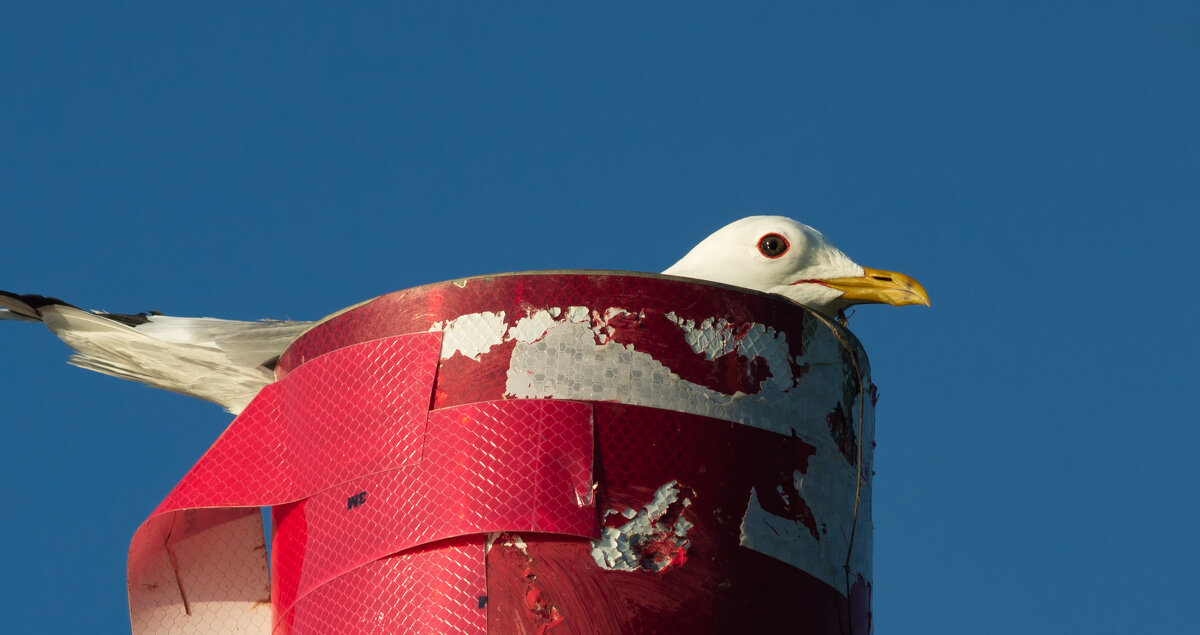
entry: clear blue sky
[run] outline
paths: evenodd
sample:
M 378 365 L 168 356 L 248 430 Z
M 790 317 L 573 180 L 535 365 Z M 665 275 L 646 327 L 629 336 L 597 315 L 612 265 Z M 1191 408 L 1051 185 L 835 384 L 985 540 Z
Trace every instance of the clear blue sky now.
M 1197 247 L 1200 199 L 1200 11 L 1194 3 L 1004 3 L 985 9 L 954 1 L 734 9 L 719 4 L 487 7 L 389 9 L 285 3 L 181 7 L 37 3 L 0 7 L 0 288 L 59 296 L 87 308 L 238 318 L 312 318 L 387 291 L 471 274 L 578 267 L 660 271 L 713 229 L 749 213 L 781 213 L 815 225 L 862 264 L 912 274 L 930 290 L 933 308 L 862 307 L 850 322 L 870 353 L 879 390 L 875 499 L 875 628 L 878 634 L 1191 633 L 1200 531 L 1196 381 Z M 8 632 L 127 632 L 123 563 L 131 532 L 230 420 L 217 406 L 68 367 L 66 348 L 36 324 L 0 323 L 0 396 L 4 403 L 1 612 Z

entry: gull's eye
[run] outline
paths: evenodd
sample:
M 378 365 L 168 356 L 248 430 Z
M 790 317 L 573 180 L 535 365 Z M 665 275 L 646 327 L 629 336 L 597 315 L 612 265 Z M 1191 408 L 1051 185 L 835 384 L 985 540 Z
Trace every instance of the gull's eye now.
M 768 258 L 776 258 L 782 256 L 789 249 L 789 244 L 785 238 L 778 234 L 768 234 L 759 239 L 758 248 L 760 253 Z

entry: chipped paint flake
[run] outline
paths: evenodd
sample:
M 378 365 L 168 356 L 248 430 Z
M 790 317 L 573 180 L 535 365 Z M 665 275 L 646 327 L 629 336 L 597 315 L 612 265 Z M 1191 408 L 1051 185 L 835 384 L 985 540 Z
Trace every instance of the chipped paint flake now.
M 510 547 L 514 548 L 528 556 L 528 547 L 519 534 L 504 532 L 493 532 L 486 535 L 485 543 L 485 552 L 490 552 L 493 546 L 497 544 L 501 546 Z
M 489 351 L 492 347 L 503 343 L 509 327 L 505 321 L 505 313 L 502 311 L 498 313 L 486 312 L 462 315 L 452 320 L 434 323 L 429 331 L 443 331 L 441 359 L 448 359 L 457 353 L 478 361 L 481 355 Z
M 703 354 L 709 361 L 730 353 L 736 353 L 749 359 L 759 357 L 766 361 L 771 375 L 764 383 L 764 387 L 788 389 L 795 385 L 789 357 L 789 349 L 786 335 L 761 324 L 754 323 L 737 327 L 723 318 L 709 318 L 696 325 L 695 320 L 684 320 L 672 312 L 664 316 L 680 326 L 687 342 L 696 353 Z
M 568 308 L 566 315 L 568 321 L 574 323 L 585 323 L 590 321 L 591 311 L 588 307 L 580 306 L 573 306 Z
M 653 500 L 638 511 L 628 508 L 621 510 L 611 509 L 605 512 L 603 530 L 600 539 L 592 541 L 592 556 L 599 567 L 609 570 L 630 571 L 642 570 L 661 573 L 683 565 L 687 558 L 687 550 L 690 544 L 686 534 L 694 525 L 683 516 L 694 494 L 689 487 L 679 485 L 677 481 L 670 481 L 656 490 Z M 617 526 L 622 517 L 627 521 Z
M 530 316 L 521 318 L 509 331 L 506 339 L 514 339 L 518 341 L 527 343 L 535 341 L 543 336 L 551 325 L 555 324 L 555 319 L 562 311 L 556 307 L 546 311 L 535 311 Z

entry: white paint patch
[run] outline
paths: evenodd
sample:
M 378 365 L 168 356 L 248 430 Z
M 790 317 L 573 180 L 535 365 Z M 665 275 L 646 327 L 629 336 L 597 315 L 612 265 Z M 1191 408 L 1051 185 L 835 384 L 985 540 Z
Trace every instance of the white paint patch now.
M 807 475 L 795 470 L 792 483 L 812 512 L 817 524 L 818 537 L 814 538 L 808 527 L 799 521 L 780 517 L 763 509 L 756 490 L 751 490 L 748 507 L 742 521 L 740 540 L 741 545 L 798 567 L 845 593 L 845 573 L 843 569 L 846 554 L 850 548 L 851 526 L 854 521 L 852 511 L 853 499 L 847 501 L 833 496 L 838 489 L 827 487 L 830 479 L 822 477 L 825 471 L 837 469 L 827 457 L 814 456 L 809 459 Z M 860 506 L 858 520 L 859 530 L 855 533 L 850 565 L 853 579 L 859 574 L 872 571 L 872 524 L 870 514 L 870 487 L 864 485 L 863 500 L 868 502 Z M 811 481 L 815 486 L 805 488 L 806 481 Z
M 568 308 L 567 314 L 567 321 L 574 323 L 584 323 L 590 321 L 591 312 L 588 307 L 580 306 L 573 306 Z
M 522 318 L 508 331 L 507 338 L 527 343 L 535 341 L 543 336 L 548 328 L 555 323 L 555 317 L 561 314 L 561 310 L 554 308 L 547 311 L 537 311 L 527 317 Z
M 756 394 L 727 394 L 684 380 L 663 363 L 629 345 L 613 342 L 607 320 L 633 314 L 616 306 L 597 309 L 577 306 L 530 311 L 509 327 L 503 314 L 483 313 L 460 316 L 430 330 L 444 329 L 443 360 L 457 352 L 475 359 L 498 344 L 515 340 L 506 380 L 506 397 L 611 401 L 690 413 L 736 422 L 798 439 L 817 448 L 806 475 L 798 475 L 797 486 L 814 515 L 821 540 L 814 539 L 807 527 L 765 511 L 752 494 L 741 529 L 741 544 L 810 572 L 836 589 L 844 590 L 844 566 L 853 516 L 858 470 L 844 459 L 828 430 L 825 417 L 844 399 L 842 388 L 846 369 L 838 339 L 818 325 L 804 340 L 804 354 L 790 360 L 788 337 L 801 337 L 802 333 L 784 333 L 757 323 L 735 325 L 720 317 L 693 322 L 668 313 L 694 351 L 710 360 L 729 353 L 765 359 L 771 374 Z M 869 481 L 862 493 L 851 565 L 851 576 L 871 580 L 871 532 Z M 842 404 L 847 411 L 862 416 L 862 437 L 869 445 L 874 437 L 874 412 L 868 396 L 865 408 L 860 394 L 853 404 Z M 871 475 L 870 452 L 865 452 L 863 474 Z M 791 370 L 793 361 L 808 371 L 795 377 Z M 622 560 L 612 553 L 613 567 Z M 597 549 L 616 548 L 615 535 L 611 545 Z
M 767 333 L 765 329 L 751 329 L 740 345 L 747 350 L 764 350 L 776 362 L 769 368 L 775 376 L 789 377 L 790 389 L 781 388 L 778 382 L 765 382 L 757 394 L 726 394 L 682 379 L 668 367 L 648 354 L 604 338 L 604 344 L 597 344 L 597 330 L 581 323 L 556 322 L 536 341 L 518 343 L 514 349 L 506 384 L 506 394 L 518 398 L 550 398 L 592 400 L 608 400 L 693 413 L 737 422 L 790 436 L 794 432 L 813 445 L 826 444 L 831 451 L 837 450 L 825 426 L 825 416 L 841 398 L 842 363 L 811 363 L 809 372 L 799 379 L 791 378 L 790 366 L 775 342 L 786 352 L 786 338 L 783 334 Z
M 605 527 L 599 540 L 592 540 L 592 556 L 599 567 L 609 570 L 630 571 L 642 570 L 660 571 L 674 563 L 681 552 L 685 552 L 690 543 L 686 535 L 693 525 L 681 511 L 676 519 L 669 525 L 662 521 L 672 505 L 679 501 L 685 510 L 691 503 L 690 499 L 684 498 L 680 502 L 680 490 L 676 481 L 670 481 L 656 490 L 653 500 L 639 511 L 628 508 L 620 511 L 612 509 L 606 511 L 604 517 L 619 514 L 630 520 L 619 527 Z
M 771 376 L 764 383 L 762 387 L 788 389 L 795 385 L 789 357 L 788 341 L 786 335 L 764 325 L 753 323 L 741 328 L 745 332 L 738 333 L 734 325 L 723 318 L 708 318 L 697 326 L 693 320 L 682 319 L 672 312 L 664 316 L 679 325 L 684 332 L 685 339 L 694 351 L 712 360 L 732 352 L 750 359 L 761 358 L 767 363 Z
M 504 341 L 508 328 L 505 318 L 505 314 L 502 310 L 500 313 L 487 312 L 463 315 L 445 322 L 438 322 L 432 325 L 429 331 L 443 331 L 441 359 L 448 359 L 457 353 L 478 361 L 481 355 Z

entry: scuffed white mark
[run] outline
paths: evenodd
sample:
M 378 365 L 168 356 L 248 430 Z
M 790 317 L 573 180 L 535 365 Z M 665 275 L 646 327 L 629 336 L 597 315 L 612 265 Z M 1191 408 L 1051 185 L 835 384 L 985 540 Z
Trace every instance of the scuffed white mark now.
M 520 535 L 514 534 L 510 534 L 510 539 L 503 542 L 500 544 L 507 546 L 512 546 L 527 554 L 528 556 L 528 549 L 526 544 L 523 540 Z
M 448 359 L 457 353 L 478 361 L 481 355 L 504 341 L 508 328 L 505 318 L 505 313 L 502 311 L 498 313 L 487 312 L 468 314 L 460 316 L 448 321 L 434 323 L 429 331 L 443 331 L 441 359 Z
M 751 490 L 748 506 L 740 528 L 741 545 L 795 566 L 813 575 L 834 588 L 845 591 L 844 557 L 850 547 L 851 526 L 853 519 L 852 508 L 844 499 L 838 498 L 840 488 L 829 488 L 830 480 L 823 477 L 824 472 L 835 468 L 830 458 L 815 455 L 809 459 L 807 475 L 796 470 L 793 475 L 793 484 L 815 517 L 819 539 L 815 538 L 804 522 L 781 517 L 766 511 L 760 503 L 757 491 Z M 852 572 L 863 574 L 868 580 L 872 565 L 872 525 L 869 505 L 860 505 L 858 521 L 860 530 L 855 534 L 850 564 Z M 870 490 L 864 485 L 864 500 L 869 500 Z M 806 488 L 806 480 L 819 485 Z M 830 555 L 840 555 L 841 559 L 829 558 Z
M 501 546 L 507 546 L 514 547 L 528 555 L 528 548 L 520 535 L 503 532 L 491 532 L 486 535 L 485 544 L 485 553 L 489 553 L 493 545 L 499 540 L 501 536 L 506 536 L 505 540 L 499 541 Z
M 581 493 L 576 488 L 576 504 L 580 507 L 591 505 L 594 501 L 595 493 L 599 486 L 599 482 L 593 482 L 590 488 L 587 489 L 586 492 Z
M 695 525 L 686 519 L 681 510 L 676 519 L 668 526 L 662 519 L 677 500 L 685 510 L 692 502 L 686 497 L 680 501 L 680 492 L 677 481 L 672 480 L 657 489 L 652 500 L 639 511 L 628 508 L 619 511 L 614 509 L 606 510 L 604 518 L 618 514 L 630 520 L 619 527 L 605 527 L 599 540 L 592 540 L 592 556 L 599 567 L 609 570 L 632 571 L 639 570 L 660 571 L 674 563 L 690 544 L 686 534 Z

